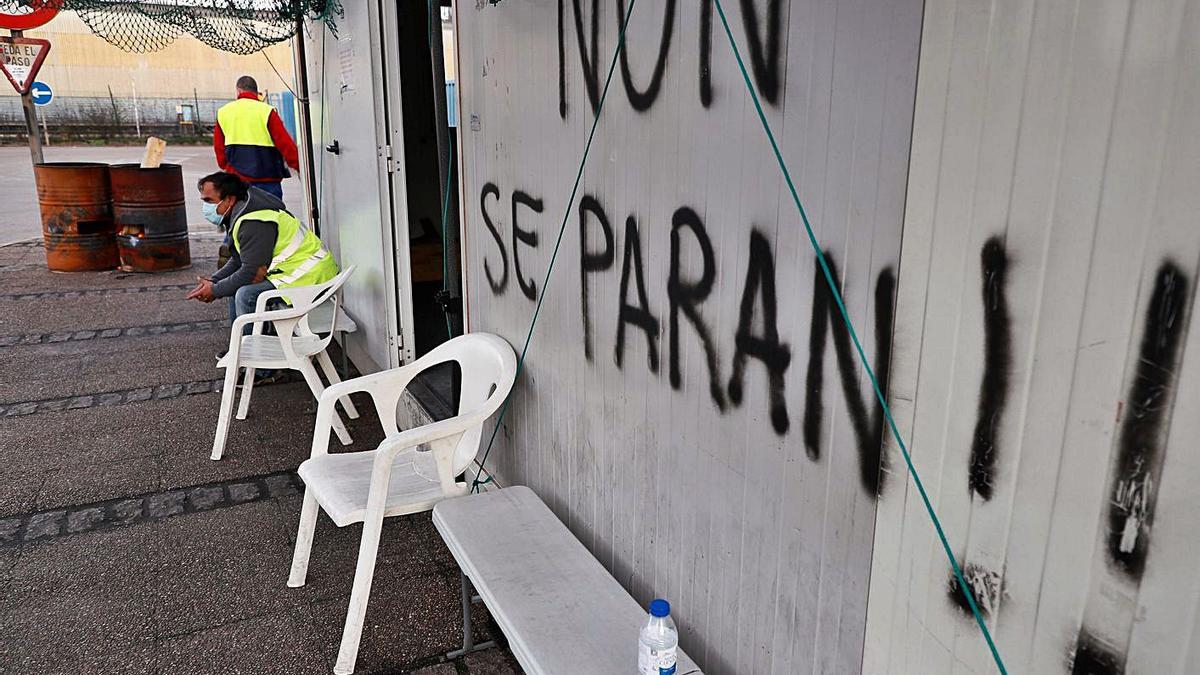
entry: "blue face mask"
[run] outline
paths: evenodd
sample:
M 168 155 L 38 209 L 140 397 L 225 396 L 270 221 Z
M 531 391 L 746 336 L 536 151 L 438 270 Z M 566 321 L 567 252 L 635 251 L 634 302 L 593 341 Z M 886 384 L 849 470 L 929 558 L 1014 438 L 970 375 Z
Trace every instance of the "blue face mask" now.
M 219 226 L 222 224 L 224 217 L 218 213 L 217 208 L 218 205 L 213 203 L 203 202 L 202 205 L 202 209 L 204 217 L 207 221 L 215 225 Z

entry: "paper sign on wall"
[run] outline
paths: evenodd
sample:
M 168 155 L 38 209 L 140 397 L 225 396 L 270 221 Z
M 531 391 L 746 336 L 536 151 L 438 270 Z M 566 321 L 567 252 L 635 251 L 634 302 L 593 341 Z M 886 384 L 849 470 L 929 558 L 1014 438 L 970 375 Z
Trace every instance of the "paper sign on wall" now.
M 356 91 L 355 73 L 354 52 L 354 47 L 352 39 L 347 36 L 338 40 L 337 53 L 341 84 L 341 93 Z

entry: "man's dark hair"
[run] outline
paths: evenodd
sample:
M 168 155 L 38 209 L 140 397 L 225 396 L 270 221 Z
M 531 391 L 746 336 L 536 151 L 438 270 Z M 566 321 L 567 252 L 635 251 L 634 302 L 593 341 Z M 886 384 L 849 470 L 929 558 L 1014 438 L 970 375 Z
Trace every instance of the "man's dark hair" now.
M 249 92 L 258 93 L 258 86 L 256 81 L 253 77 L 246 75 L 239 77 L 236 83 L 236 88 L 239 90 Z
M 204 183 L 212 183 L 215 189 L 222 199 L 232 195 L 239 200 L 245 200 L 248 195 L 248 186 L 236 175 L 224 172 L 216 172 L 201 178 L 197 184 L 197 188 L 202 191 Z

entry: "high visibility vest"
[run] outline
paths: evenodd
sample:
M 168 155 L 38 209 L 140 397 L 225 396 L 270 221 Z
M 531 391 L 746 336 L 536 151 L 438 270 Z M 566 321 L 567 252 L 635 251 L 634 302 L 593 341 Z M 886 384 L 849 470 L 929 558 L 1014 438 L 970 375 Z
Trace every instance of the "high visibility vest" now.
M 217 120 L 224 138 L 227 165 L 246 178 L 257 179 L 281 179 L 289 176 L 282 154 L 276 149 L 268 128 L 268 120 L 274 109 L 267 103 L 247 98 L 240 98 L 224 105 L 218 110 Z
M 273 257 L 268 267 L 267 278 L 276 288 L 322 284 L 339 274 L 336 263 L 319 238 L 288 212 L 280 210 L 260 210 L 244 214 L 235 221 L 232 234 L 235 248 L 240 256 L 239 228 L 245 220 L 273 222 L 277 225 L 277 238 L 273 250 Z

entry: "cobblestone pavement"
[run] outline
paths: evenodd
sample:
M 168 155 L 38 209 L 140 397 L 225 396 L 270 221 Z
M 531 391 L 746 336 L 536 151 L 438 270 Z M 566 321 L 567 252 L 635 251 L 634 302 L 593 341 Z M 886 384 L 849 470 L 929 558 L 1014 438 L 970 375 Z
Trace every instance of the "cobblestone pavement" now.
M 193 238 L 194 269 L 158 275 L 99 273 L 60 275 L 45 271 L 40 247 L 25 242 L 0 248 L 0 603 L 0 673 L 331 673 L 346 612 L 360 528 L 337 528 L 321 516 L 306 587 L 291 590 L 285 585 L 304 486 L 293 471 L 309 453 L 315 404 L 304 384 L 293 380 L 256 388 L 250 418 L 233 424 L 224 460 L 208 460 L 221 385 L 213 357 L 229 340 L 225 307 L 184 302 L 189 280 L 212 264 L 217 242 L 213 236 Z M 442 655 L 462 642 L 459 573 L 427 514 L 387 520 L 358 663 L 358 673 L 505 674 L 521 672 L 509 653 L 500 647 L 449 662 Z M 381 436 L 367 404 L 362 419 L 348 422 L 356 450 L 373 448 Z M 476 640 L 502 638 L 482 608 L 474 615 Z

